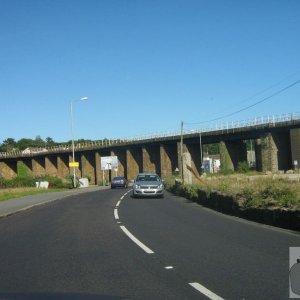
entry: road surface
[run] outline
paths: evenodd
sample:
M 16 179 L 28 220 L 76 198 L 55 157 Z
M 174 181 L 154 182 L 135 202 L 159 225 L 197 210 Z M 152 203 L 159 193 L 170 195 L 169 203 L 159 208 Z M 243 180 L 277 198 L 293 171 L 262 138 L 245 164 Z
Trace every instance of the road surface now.
M 89 300 L 104 299 L 170 299 L 174 300 L 191 299 L 289 299 L 289 247 L 300 247 L 300 237 L 297 233 L 265 226 L 223 215 L 202 207 L 183 198 L 167 194 L 164 199 L 133 199 L 129 190 L 118 189 L 92 192 L 76 195 L 40 206 L 0 219 L 0 299 L 85 299 Z

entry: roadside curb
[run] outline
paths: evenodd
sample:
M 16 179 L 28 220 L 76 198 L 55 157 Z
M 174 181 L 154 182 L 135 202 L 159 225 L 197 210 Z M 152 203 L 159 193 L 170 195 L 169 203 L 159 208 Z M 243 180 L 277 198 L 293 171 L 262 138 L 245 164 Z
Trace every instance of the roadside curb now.
M 265 208 L 253 207 L 245 208 L 239 207 L 235 197 L 214 191 L 207 195 L 204 190 L 199 190 L 196 197 L 179 189 L 178 186 L 172 186 L 174 187 L 167 190 L 175 195 L 183 197 L 202 206 L 224 214 L 255 222 L 262 224 L 299 232 L 300 230 L 300 210 L 279 208 Z

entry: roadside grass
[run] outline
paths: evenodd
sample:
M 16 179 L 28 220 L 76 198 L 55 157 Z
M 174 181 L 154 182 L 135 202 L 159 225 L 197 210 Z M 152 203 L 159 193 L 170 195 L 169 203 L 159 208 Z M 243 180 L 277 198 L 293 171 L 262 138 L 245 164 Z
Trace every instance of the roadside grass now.
M 70 189 L 73 185 L 70 176 L 62 179 L 55 176 L 44 175 L 38 176 L 33 176 L 30 174 L 28 174 L 28 170 L 26 166 L 22 163 L 18 163 L 17 167 L 18 169 L 18 175 L 10 179 L 6 179 L 0 176 L 0 201 L 6 201 L 14 198 L 18 198 L 29 195 L 35 195 L 45 193 L 49 193 L 58 191 L 62 191 Z M 36 188 L 36 182 L 40 182 L 42 181 L 47 181 L 49 184 L 49 189 L 41 189 Z
M 175 177 L 169 177 L 165 179 L 166 188 L 171 191 L 187 196 L 190 200 L 196 200 L 199 194 L 199 191 L 204 191 L 208 197 L 211 192 L 215 191 L 226 195 L 234 197 L 237 205 L 242 208 L 277 208 L 300 209 L 300 184 L 299 182 L 282 179 L 267 178 L 263 176 L 247 176 L 236 174 L 237 175 L 204 177 L 202 181 L 197 184 L 189 185 L 175 185 Z
M 68 190 L 63 188 L 55 189 L 56 188 L 48 189 L 38 189 L 29 187 L 25 187 L 23 188 L 10 188 L 0 189 L 0 201 L 6 201 L 15 198 L 19 198 L 24 196 L 41 194 L 46 193 L 63 191 Z

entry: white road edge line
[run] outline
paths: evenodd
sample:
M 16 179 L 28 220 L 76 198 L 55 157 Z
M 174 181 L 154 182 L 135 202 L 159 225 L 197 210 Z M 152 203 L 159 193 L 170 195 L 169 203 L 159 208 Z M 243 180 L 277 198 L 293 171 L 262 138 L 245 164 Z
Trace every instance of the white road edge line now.
M 115 219 L 119 220 L 117 219 L 119 219 L 118 210 L 116 209 L 114 209 L 114 215 Z
M 154 254 L 154 252 L 149 248 L 141 242 L 133 235 L 127 230 L 125 226 L 120 226 L 120 227 L 125 234 L 135 243 L 141 248 L 148 254 Z
M 224 300 L 224 299 L 220 297 L 211 291 L 206 288 L 202 285 L 196 282 L 192 283 L 190 283 L 188 284 L 197 290 L 201 293 L 208 297 L 209 299 L 214 300 Z

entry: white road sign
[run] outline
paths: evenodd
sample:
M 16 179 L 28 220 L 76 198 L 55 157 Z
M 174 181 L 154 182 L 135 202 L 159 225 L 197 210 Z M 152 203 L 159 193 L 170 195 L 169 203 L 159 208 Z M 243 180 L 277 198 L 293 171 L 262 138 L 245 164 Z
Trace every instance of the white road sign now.
M 118 169 L 118 157 L 116 156 L 107 156 L 105 157 L 101 157 L 101 170 L 109 170 L 114 169 L 114 170 Z

